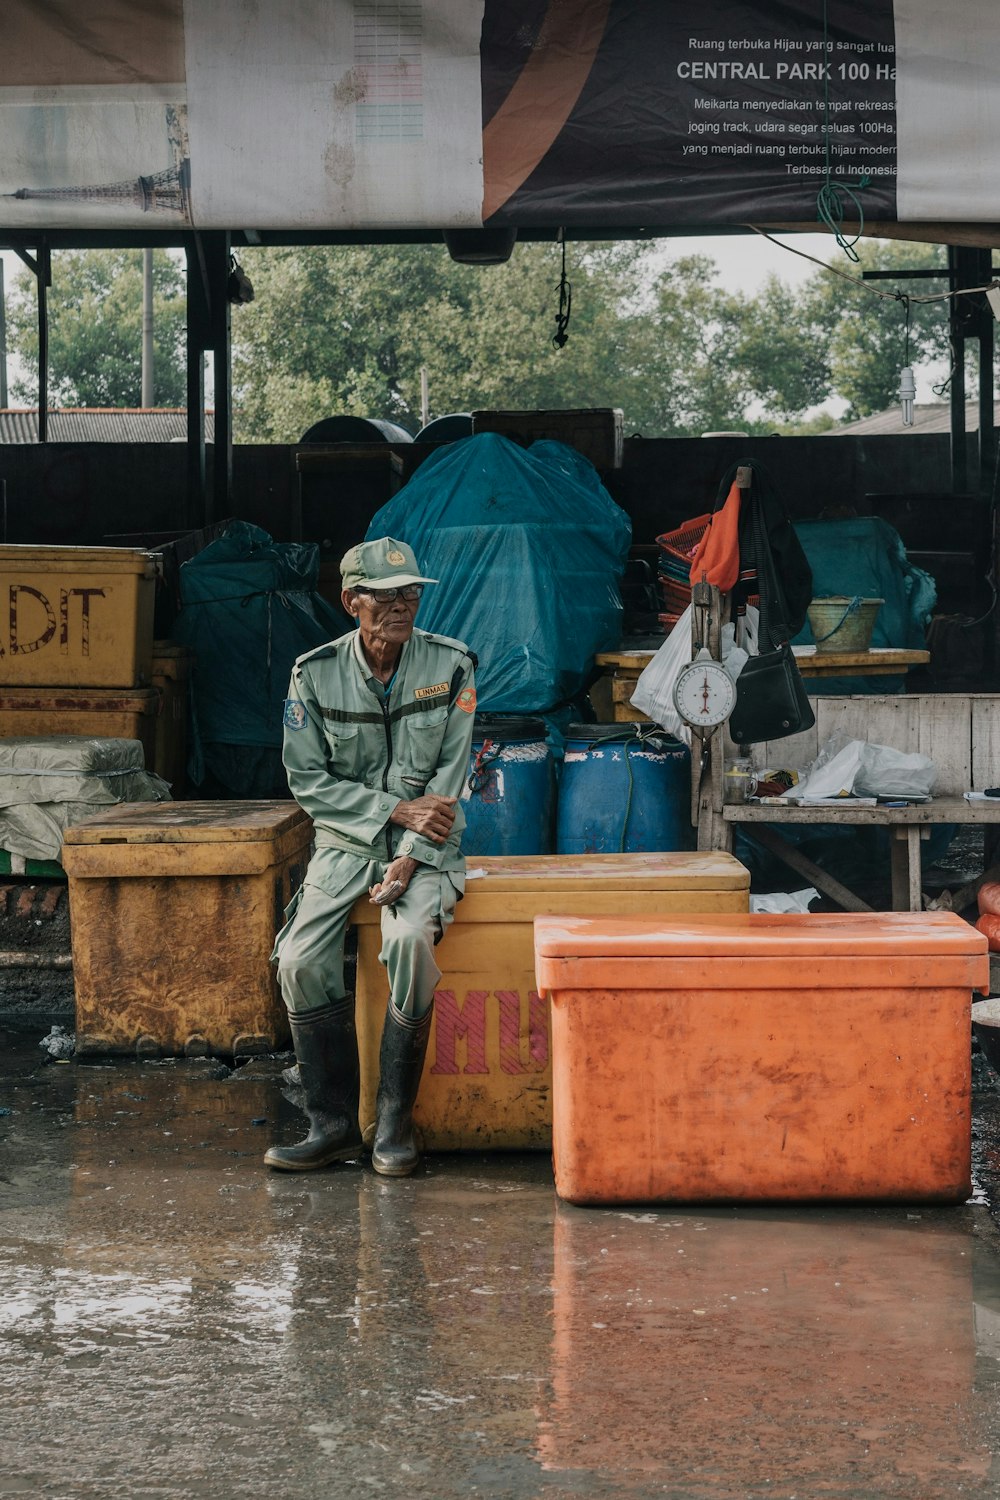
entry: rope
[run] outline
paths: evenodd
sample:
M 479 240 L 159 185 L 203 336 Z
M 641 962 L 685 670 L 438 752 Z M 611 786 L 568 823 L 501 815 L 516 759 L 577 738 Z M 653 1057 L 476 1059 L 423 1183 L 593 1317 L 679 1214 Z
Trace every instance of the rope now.
M 587 742 L 587 751 L 602 748 L 608 745 L 621 744 L 624 748 L 627 783 L 627 793 L 617 852 L 625 852 L 629 822 L 631 815 L 634 792 L 634 772 L 631 763 L 631 756 L 646 748 L 647 741 L 660 741 L 669 738 L 661 728 L 655 726 L 648 730 L 633 728 L 616 733 L 605 735 Z
M 468 790 L 473 793 L 481 792 L 489 780 L 489 768 L 501 755 L 505 747 L 502 743 L 486 739 L 475 757 L 472 770 L 467 781 Z
M 815 637 L 815 643 L 818 644 L 827 641 L 838 631 L 848 618 L 859 611 L 862 601 L 861 596 L 855 596 L 849 603 L 841 618 L 833 628 L 822 637 Z

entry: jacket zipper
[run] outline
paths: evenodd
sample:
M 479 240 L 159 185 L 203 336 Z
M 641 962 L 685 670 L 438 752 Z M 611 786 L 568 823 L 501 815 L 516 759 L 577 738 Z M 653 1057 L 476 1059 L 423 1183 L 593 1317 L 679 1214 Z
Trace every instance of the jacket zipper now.
M 388 793 L 388 776 L 393 757 L 393 746 L 388 706 L 384 698 L 381 703 L 387 750 L 387 763 L 383 773 L 383 790 Z M 385 828 L 385 835 L 387 851 L 387 858 L 391 863 L 392 857 L 391 824 L 387 822 Z

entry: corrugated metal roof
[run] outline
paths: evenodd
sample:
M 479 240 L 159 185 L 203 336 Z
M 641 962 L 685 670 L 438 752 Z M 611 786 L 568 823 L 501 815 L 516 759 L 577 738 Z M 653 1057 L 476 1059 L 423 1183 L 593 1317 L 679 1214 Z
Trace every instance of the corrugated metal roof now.
M 159 443 L 185 441 L 187 436 L 187 413 L 185 409 L 113 409 L 84 408 L 48 411 L 48 441 L 54 443 Z M 38 442 L 38 409 L 0 409 L 0 444 L 29 444 Z M 214 441 L 214 413 L 205 412 L 205 437 L 208 442 Z
M 902 435 L 915 432 L 926 434 L 950 432 L 951 420 L 950 404 L 946 402 L 914 404 L 914 420 L 911 426 L 903 425 L 900 405 L 853 422 L 832 428 L 820 435 L 830 436 Z M 966 431 L 978 431 L 979 409 L 977 401 L 966 402 Z M 1000 400 L 994 404 L 994 425 L 1000 425 Z

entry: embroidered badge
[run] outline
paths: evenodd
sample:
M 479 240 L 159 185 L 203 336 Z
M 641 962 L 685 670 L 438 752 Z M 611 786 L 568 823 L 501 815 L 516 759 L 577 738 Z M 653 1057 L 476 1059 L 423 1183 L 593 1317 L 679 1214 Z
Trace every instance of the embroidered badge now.
M 447 693 L 449 689 L 449 683 L 446 681 L 435 685 L 422 687 L 415 690 L 414 695 L 414 699 L 424 699 L 442 695 Z
M 476 692 L 474 688 L 465 688 L 459 694 L 456 700 L 456 706 L 463 711 L 467 713 L 471 713 L 475 710 L 477 701 Z
M 292 729 L 302 729 L 306 727 L 307 717 L 304 706 L 299 700 L 285 700 L 283 715 L 283 726 Z
M 406 558 L 404 554 L 397 549 L 392 549 L 387 554 L 387 561 L 394 566 L 403 566 L 406 562 Z

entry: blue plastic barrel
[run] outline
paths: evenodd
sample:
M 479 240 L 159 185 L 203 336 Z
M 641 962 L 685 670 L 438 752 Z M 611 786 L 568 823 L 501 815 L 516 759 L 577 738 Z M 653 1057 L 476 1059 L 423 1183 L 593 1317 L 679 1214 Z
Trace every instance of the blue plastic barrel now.
M 466 856 L 531 855 L 552 853 L 553 839 L 555 774 L 553 760 L 546 739 L 544 723 L 538 719 L 499 715 L 477 715 L 466 783 L 460 801 L 468 824 L 462 836 L 462 848 Z
M 693 847 L 694 837 L 690 816 L 690 752 L 682 743 L 646 724 L 575 724 L 568 727 L 560 784 L 557 823 L 557 854 L 671 851 Z

